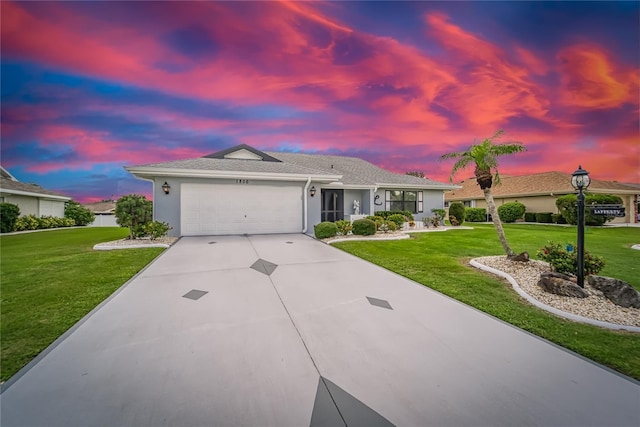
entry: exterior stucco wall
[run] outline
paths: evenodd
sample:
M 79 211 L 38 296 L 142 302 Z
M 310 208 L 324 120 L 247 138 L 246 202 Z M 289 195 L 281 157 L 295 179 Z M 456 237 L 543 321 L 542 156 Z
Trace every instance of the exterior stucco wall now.
M 38 198 L 29 196 L 18 195 L 10 194 L 2 194 L 6 203 L 14 204 L 18 206 L 20 210 L 20 216 L 24 216 L 31 215 L 40 216 Z
M 153 197 L 154 205 L 153 219 L 155 220 L 169 223 L 172 228 L 169 232 L 169 236 L 181 236 L 181 218 L 180 214 L 181 206 L 181 184 L 191 183 L 198 184 L 209 184 L 238 185 L 235 179 L 217 179 L 195 178 L 180 178 L 159 176 L 154 179 Z M 306 182 L 261 181 L 251 179 L 248 185 L 255 186 L 294 186 L 303 188 Z M 171 188 L 169 194 L 165 194 L 161 187 L 166 181 Z M 310 198 L 308 194 L 305 196 L 309 199 L 319 199 L 319 190 L 314 198 Z M 304 222 L 302 210 L 300 216 Z M 279 201 L 275 200 L 272 202 L 276 203 Z
M 423 212 L 415 213 L 413 218 L 417 221 L 421 221 L 425 217 L 432 217 L 431 209 L 442 209 L 444 206 L 443 190 L 422 190 L 399 188 L 379 188 L 374 195 L 379 197 L 374 205 L 374 211 L 386 211 L 385 194 L 386 190 L 423 191 Z

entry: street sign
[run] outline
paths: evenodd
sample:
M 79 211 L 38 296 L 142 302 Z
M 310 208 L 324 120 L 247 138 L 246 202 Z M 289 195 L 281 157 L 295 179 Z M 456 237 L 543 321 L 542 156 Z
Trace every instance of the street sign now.
M 616 217 L 625 217 L 625 208 L 621 205 L 590 205 L 588 207 L 593 215 L 601 216 Z

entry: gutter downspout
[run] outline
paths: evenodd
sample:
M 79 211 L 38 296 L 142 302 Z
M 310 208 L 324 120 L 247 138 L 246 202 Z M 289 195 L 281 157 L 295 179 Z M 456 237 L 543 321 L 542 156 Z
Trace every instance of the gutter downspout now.
M 308 207 L 307 194 L 309 187 L 311 183 L 311 177 L 308 177 L 308 179 L 304 188 L 303 193 L 303 229 L 301 233 L 306 234 L 308 226 Z

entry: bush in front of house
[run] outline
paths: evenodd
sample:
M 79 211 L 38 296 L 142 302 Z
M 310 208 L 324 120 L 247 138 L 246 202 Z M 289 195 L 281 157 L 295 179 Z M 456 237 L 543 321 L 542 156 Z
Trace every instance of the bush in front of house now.
M 384 219 L 389 219 L 390 216 L 400 214 L 407 218 L 405 219 L 408 220 L 414 220 L 413 213 L 409 211 L 376 211 L 374 215 L 382 217 Z
M 486 208 L 470 208 L 470 207 L 465 209 L 465 221 L 470 222 L 486 222 Z
M 15 224 L 15 231 L 37 230 L 39 225 L 38 218 L 33 215 L 28 215 L 17 218 Z
M 603 225 L 605 222 L 612 221 L 615 217 L 610 217 L 595 215 L 592 214 L 588 206 L 592 204 L 609 204 L 622 205 L 623 203 L 622 199 L 618 196 L 607 194 L 591 194 L 587 193 L 585 196 L 585 225 L 598 226 Z M 577 194 L 569 194 L 556 198 L 556 204 L 557 208 L 568 224 L 577 225 Z
M 552 223 L 553 221 L 553 214 L 550 212 L 540 212 L 535 214 L 536 220 L 539 223 Z
M 525 205 L 519 202 L 508 202 L 498 207 L 497 211 L 500 218 L 502 222 L 508 223 L 512 223 L 522 218 L 525 213 L 526 209 Z
M 0 203 L 0 233 L 6 233 L 14 231 L 15 225 L 20 213 L 19 207 L 17 205 L 9 203 Z
M 374 221 L 377 230 L 379 230 L 381 225 L 385 222 L 385 219 L 382 217 L 377 215 L 375 216 L 368 216 L 365 218 Z
M 155 240 L 158 238 L 166 236 L 169 230 L 173 229 L 168 223 L 164 222 L 156 221 L 152 221 L 144 225 L 143 228 L 145 235 L 149 236 L 151 240 Z
M 318 224 L 314 227 L 314 233 L 316 238 L 321 239 L 328 238 L 336 236 L 338 229 L 334 222 L 325 221 Z
M 145 235 L 144 229 L 144 225 L 152 220 L 152 202 L 148 200 L 143 195 L 132 194 L 121 197 L 116 203 L 115 214 L 117 223 L 122 227 L 128 227 L 130 231 L 129 239 L 135 239 Z
M 546 245 L 537 251 L 537 257 L 541 260 L 549 263 L 554 271 L 566 274 L 577 275 L 577 269 L 578 265 L 577 258 L 577 251 L 575 250 L 568 252 L 565 246 L 549 241 Z M 596 274 L 605 267 L 605 262 L 602 257 L 590 254 L 586 249 L 584 252 L 584 271 L 585 275 Z M 575 244 L 571 247 L 576 248 Z
M 454 226 L 460 225 L 464 222 L 465 218 L 465 206 L 460 202 L 452 202 L 449 207 L 449 211 L 450 221 Z M 451 221 L 451 217 L 455 217 L 455 221 Z M 455 225 L 454 222 L 458 222 Z
M 366 219 L 361 219 L 353 221 L 353 228 L 352 233 L 355 235 L 361 235 L 365 236 L 370 235 L 374 235 L 376 232 L 376 225 L 373 220 Z
M 560 214 L 552 214 L 552 222 L 556 224 L 565 224 L 567 223 L 563 216 Z
M 524 221 L 527 222 L 536 222 L 536 213 L 532 212 L 525 212 L 524 217 Z
M 443 224 L 446 216 L 446 210 L 441 208 L 434 208 L 430 210 L 432 211 L 430 212 L 434 214 L 434 218 L 441 224 Z M 433 225 L 437 227 L 437 223 Z
M 350 221 L 348 220 L 339 220 L 335 222 L 337 228 L 337 232 L 341 235 L 347 236 L 349 233 L 352 229 L 352 225 Z
M 80 226 L 86 226 L 92 223 L 95 219 L 95 214 L 90 210 L 84 207 L 79 203 L 72 200 L 65 203 L 64 217 L 74 220 L 75 225 Z
M 386 219 L 395 223 L 398 228 L 401 228 L 407 220 L 407 218 L 404 214 L 400 213 L 394 213 L 396 214 L 389 215 Z

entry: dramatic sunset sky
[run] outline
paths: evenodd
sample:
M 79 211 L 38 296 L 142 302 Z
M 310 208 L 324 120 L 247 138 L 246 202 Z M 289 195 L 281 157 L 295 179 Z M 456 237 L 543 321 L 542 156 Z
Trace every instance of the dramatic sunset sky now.
M 357 156 L 394 171 L 422 170 L 431 179 L 447 181 L 453 163 L 437 161 L 442 154 L 463 149 L 502 128 L 506 133 L 502 141 L 521 140 L 529 151 L 502 160 L 500 173 L 517 175 L 554 170 L 571 173 L 581 164 L 594 178 L 640 183 L 639 79 L 640 41 L 638 2 L 221 2 L 1 2 L 1 163 L 20 181 L 38 184 L 85 202 L 134 193 L 150 194 L 151 184 L 132 177 L 123 166 L 197 157 L 243 143 L 262 149 Z M 455 177 L 459 181 L 473 174 L 471 169 Z

